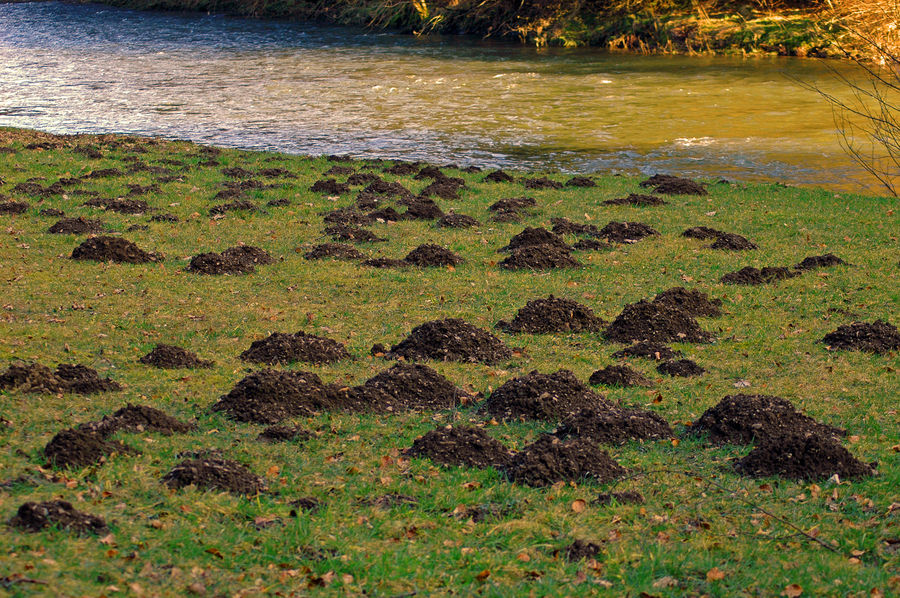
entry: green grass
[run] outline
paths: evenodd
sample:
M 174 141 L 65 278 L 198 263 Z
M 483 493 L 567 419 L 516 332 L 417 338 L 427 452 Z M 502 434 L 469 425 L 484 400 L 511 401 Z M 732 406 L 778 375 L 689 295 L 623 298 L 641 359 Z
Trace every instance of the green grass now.
M 639 190 L 635 178 L 597 176 L 598 188 L 526 192 L 520 184 L 482 184 L 483 174 L 447 173 L 467 179 L 463 199 L 438 203 L 486 223 L 474 229 L 448 232 L 419 221 L 372 226 L 391 241 L 362 248 L 367 254 L 400 257 L 427 240 L 449 247 L 467 258 L 457 269 L 382 271 L 343 262 L 308 262 L 301 254 L 322 238 L 321 213 L 353 202 L 353 194 L 334 201 L 306 190 L 333 164 L 322 158 L 223 150 L 218 167 L 198 168 L 199 146 L 158 140 L 137 156 L 152 165 L 160 157 L 185 161 L 191 168 L 146 201 L 181 218 L 176 225 L 81 206 L 83 196 L 15 197 L 31 203 L 24 215 L 0 215 L 0 367 L 18 359 L 90 365 L 123 384 L 123 391 L 87 397 L 0 392 L 1 480 L 23 480 L 0 487 L 0 518 L 7 519 L 23 502 L 63 498 L 111 523 L 111 541 L 53 530 L 31 534 L 7 528 L 0 554 L 0 592 L 9 595 L 183 595 L 200 583 L 207 595 L 374 594 L 594 595 L 778 595 L 792 583 L 809 595 L 861 595 L 898 593 L 899 553 L 886 541 L 900 536 L 897 400 L 900 388 L 898 356 L 829 351 L 816 341 L 842 323 L 883 319 L 899 324 L 898 200 L 775 186 L 710 183 L 710 197 L 675 196 L 658 208 L 607 207 L 599 202 Z M 315 371 L 325 380 L 359 383 L 391 364 L 368 355 L 373 343 L 396 344 L 417 324 L 440 317 L 460 317 L 485 329 L 511 316 L 530 299 L 553 294 L 582 302 L 609 321 L 627 304 L 680 284 L 723 299 L 725 315 L 699 321 L 719 339 L 712 345 L 676 345 L 709 371 L 700 378 L 673 380 L 638 359 L 632 365 L 654 379 L 656 388 L 602 390 L 611 400 L 655 410 L 679 430 L 746 380 L 751 392 L 784 396 L 815 419 L 849 429 L 848 449 L 865 461 L 879 461 L 879 476 L 841 485 L 741 478 L 730 470 L 730 461 L 749 452 L 747 447 L 713 447 L 695 438 L 611 448 L 611 455 L 635 474 L 615 488 L 639 490 L 645 505 L 591 505 L 603 487 L 586 482 L 542 490 L 510 484 L 496 471 L 438 467 L 427 460 L 397 458 L 415 437 L 442 423 L 485 421 L 475 410 L 386 416 L 330 414 L 295 421 L 320 435 L 307 443 L 261 444 L 254 439 L 263 426 L 235 423 L 208 408 L 249 370 L 236 356 L 267 333 L 303 330 L 343 341 L 356 359 L 325 366 L 291 365 Z M 602 226 L 610 220 L 642 221 L 662 235 L 604 252 L 580 253 L 583 269 L 542 273 L 500 271 L 498 249 L 525 226 L 547 226 L 556 215 Z M 113 457 L 105 464 L 72 471 L 43 470 L 42 448 L 57 431 L 110 413 L 128 402 L 148 404 L 200 425 L 186 435 L 118 434 L 143 454 Z M 1 129 L 0 143 L 16 153 L 0 153 L 0 195 L 34 176 L 43 184 L 121 163 L 142 140 L 107 137 L 58 138 L 28 131 Z M 517 374 L 570 368 L 583 381 L 619 347 L 596 335 L 498 335 L 510 345 L 526 348 L 525 354 L 499 366 L 428 363 L 457 384 L 486 394 Z M 192 489 L 171 492 L 158 481 L 178 460 L 177 452 L 215 447 L 265 477 L 273 491 L 250 499 Z M 67 259 L 83 236 L 45 234 L 55 219 L 38 214 L 49 206 L 73 216 L 98 217 L 146 250 L 164 253 L 164 262 L 147 265 L 101 264 Z M 260 202 L 287 197 L 292 203 L 264 214 L 232 213 L 213 221 L 207 214 L 227 166 L 288 168 L 298 179 L 277 179 L 279 187 L 250 193 Z M 260 246 L 281 260 L 248 276 L 202 276 L 184 272 L 190 255 L 224 249 L 239 242 Z M 743 287 L 721 285 L 719 276 L 744 266 L 793 265 L 804 257 L 832 251 L 853 265 L 815 271 L 774 285 Z M 212 370 L 155 370 L 136 361 L 158 342 L 177 344 L 217 362 Z M 698 224 L 745 235 L 761 247 L 756 252 L 714 252 L 679 233 Z M 526 194 L 538 199 L 538 209 L 521 224 L 490 224 L 486 207 L 498 199 Z M 518 449 L 554 425 L 503 423 L 486 427 L 491 435 Z M 79 184 L 106 197 L 125 194 L 127 183 L 152 184 L 153 176 L 142 173 Z M 558 550 L 578 538 L 603 544 L 595 563 L 568 563 Z M 456 506 L 503 505 L 506 515 L 477 524 L 452 517 Z M 365 501 L 389 493 L 409 494 L 418 504 L 381 509 Z M 321 500 L 321 510 L 290 517 L 291 502 L 302 496 Z M 71 149 L 89 143 L 105 155 L 93 161 Z M 385 175 L 417 192 L 429 182 Z M 23 148 L 40 137 L 58 145 L 48 151 Z M 827 551 L 783 520 L 834 547 Z M 570 507 L 579 498 L 589 504 L 580 514 Z M 147 224 L 148 231 L 123 232 L 132 224 Z M 706 577 L 715 566 L 725 578 Z

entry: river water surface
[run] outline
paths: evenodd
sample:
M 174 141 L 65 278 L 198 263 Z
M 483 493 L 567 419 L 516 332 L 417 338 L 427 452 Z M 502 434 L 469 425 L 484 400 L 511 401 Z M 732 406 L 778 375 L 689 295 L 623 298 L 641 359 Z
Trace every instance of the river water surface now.
M 822 62 L 801 59 L 644 56 L 611 54 L 594 49 L 540 49 L 468 38 L 426 38 L 301 23 L 250 20 L 208 15 L 136 12 L 101 6 L 45 2 L 0 5 L 0 125 L 34 128 L 56 133 L 123 132 L 185 138 L 208 144 L 309 154 L 335 153 L 366 157 L 421 159 L 439 163 L 590 172 L 667 173 L 824 186 L 835 189 L 860 190 L 865 175 L 841 151 L 829 105 L 795 80 L 817 84 L 838 95 L 847 93 Z

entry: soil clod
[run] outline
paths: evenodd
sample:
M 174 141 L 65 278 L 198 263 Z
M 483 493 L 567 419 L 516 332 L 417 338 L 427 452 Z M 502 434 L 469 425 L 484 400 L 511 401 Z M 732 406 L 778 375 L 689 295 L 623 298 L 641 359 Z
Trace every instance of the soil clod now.
M 273 332 L 269 337 L 252 342 L 251 347 L 239 355 L 242 360 L 257 363 L 274 364 L 281 363 L 286 364 L 298 361 L 313 363 L 330 363 L 351 357 L 342 344 L 330 339 L 308 334 L 301 331 L 292 334 Z
M 559 421 L 584 409 L 595 410 L 607 409 L 609 405 L 604 398 L 579 381 L 571 371 L 563 369 L 551 374 L 542 374 L 534 370 L 527 375 L 510 379 L 492 393 L 482 407 L 487 413 L 500 419 L 515 420 L 548 421 L 552 422 Z
M 406 456 L 425 457 L 443 465 L 452 466 L 484 468 L 489 467 L 502 467 L 510 460 L 512 453 L 498 441 L 492 438 L 482 428 L 463 426 L 448 426 L 435 429 L 416 439 L 411 447 L 405 451 Z
M 403 260 L 409 264 L 421 267 L 429 267 L 452 266 L 459 265 L 465 261 L 462 257 L 452 251 L 435 244 L 422 244 L 410 252 Z
M 511 175 L 500 169 L 498 169 L 486 175 L 483 180 L 485 182 L 496 182 L 500 183 L 507 182 L 511 182 L 515 179 Z
M 547 245 L 567 252 L 571 249 L 560 236 L 541 227 L 528 227 L 511 238 L 509 244 L 500 249 L 500 251 L 511 251 L 525 247 Z
M 224 411 L 231 418 L 237 421 L 270 424 L 276 424 L 288 418 L 298 416 L 311 416 L 317 412 L 329 409 L 334 406 L 334 389 L 324 384 L 315 373 L 300 371 L 280 371 L 267 369 L 251 373 L 236 384 L 229 393 L 223 396 L 211 407 L 212 411 Z
M 681 236 L 700 240 L 704 240 L 717 239 L 720 235 L 728 234 L 718 230 L 704 226 L 697 226 L 686 229 Z
M 653 359 L 658 361 L 672 359 L 681 355 L 680 351 L 676 351 L 661 343 L 646 341 L 642 341 L 612 353 L 613 358 L 637 357 Z
M 19 507 L 16 514 L 7 522 L 10 526 L 33 532 L 38 532 L 49 527 L 54 527 L 80 534 L 104 534 L 109 531 L 106 523 L 103 518 L 78 511 L 69 502 L 62 500 L 54 500 L 40 503 L 26 502 Z
M 833 438 L 814 434 L 793 433 L 765 439 L 745 457 L 734 464 L 734 469 L 739 473 L 753 477 L 764 477 L 779 476 L 799 480 L 819 480 L 826 479 L 834 475 L 847 479 L 857 479 L 875 474 L 873 467 L 858 460 Z
M 215 364 L 211 361 L 201 359 L 194 353 L 186 350 L 180 347 L 164 344 L 157 344 L 150 352 L 139 359 L 139 362 L 148 365 L 163 369 L 190 368 L 210 368 Z
M 432 360 L 467 362 L 476 362 L 492 364 L 510 359 L 513 355 L 512 350 L 491 333 L 470 324 L 460 319 L 452 318 L 426 322 L 414 328 L 408 337 L 392 348 L 389 355 L 396 357 L 403 357 L 410 360 Z
M 421 364 L 399 363 L 367 380 L 363 385 L 342 391 L 338 391 L 339 403 L 344 410 L 370 412 L 391 412 L 396 413 L 408 411 L 437 410 L 453 408 L 472 400 L 470 396 L 432 368 Z
M 612 365 L 596 371 L 592 373 L 589 379 L 589 384 L 594 385 L 601 385 L 615 387 L 623 387 L 642 386 L 647 387 L 652 386 L 652 382 L 639 372 L 626 365 Z
M 177 465 L 162 478 L 162 483 L 173 489 L 180 489 L 193 484 L 200 489 L 220 490 L 242 495 L 255 495 L 266 490 L 266 485 L 264 480 L 239 463 L 230 460 L 208 459 L 194 459 L 183 461 Z
M 64 468 L 82 468 L 105 460 L 107 456 L 115 454 L 132 454 L 138 452 L 118 441 L 109 441 L 104 439 L 102 434 L 85 429 L 65 429 L 56 434 L 44 448 L 44 454 L 53 466 Z
M 822 255 L 805 257 L 800 263 L 794 265 L 794 269 L 805 271 L 838 265 L 845 265 L 848 263 L 832 253 Z
M 731 233 L 720 233 L 715 240 L 709 247 L 712 249 L 720 250 L 737 251 L 752 250 L 759 249 L 757 245 L 744 237 L 740 235 Z
M 563 548 L 562 551 L 569 562 L 576 562 L 585 559 L 592 559 L 602 553 L 602 545 L 579 539 L 576 539 L 573 543 Z
M 856 350 L 874 353 L 884 353 L 900 349 L 900 333 L 896 327 L 885 321 L 878 320 L 873 323 L 868 323 L 856 321 L 848 325 L 839 326 L 835 331 L 827 334 L 820 342 L 832 349 Z
M 759 285 L 776 282 L 780 280 L 791 278 L 799 275 L 800 273 L 784 267 L 764 267 L 760 269 L 748 266 L 737 271 L 726 274 L 719 279 L 726 284 L 751 285 Z
M 665 305 L 680 309 L 685 312 L 694 317 L 706 316 L 709 317 L 715 317 L 721 315 L 721 309 L 722 301 L 719 299 L 711 299 L 704 293 L 700 291 L 690 291 L 682 287 L 673 287 L 656 295 L 652 301 L 653 303 Z
M 567 332 L 600 331 L 605 323 L 596 316 L 590 308 L 572 300 L 555 297 L 551 295 L 547 298 L 528 301 L 524 307 L 519 310 L 511 322 L 501 321 L 496 324 L 497 328 L 509 333 L 526 333 L 539 334 L 559 332 Z
M 608 241 L 618 243 L 633 243 L 652 235 L 660 235 L 657 231 L 648 225 L 637 222 L 621 222 L 611 221 L 599 231 L 600 236 L 605 237 Z
M 79 426 L 78 429 L 98 434 L 106 437 L 118 431 L 137 432 L 158 432 L 164 435 L 170 435 L 174 433 L 186 433 L 196 429 L 196 424 L 183 422 L 157 409 L 149 406 L 129 404 L 125 407 L 120 409 L 108 416 L 104 416 L 100 421 L 92 422 Z
M 110 261 L 121 263 L 131 263 L 135 264 L 161 261 L 162 255 L 149 253 L 141 249 L 134 243 L 120 237 L 98 236 L 88 239 L 74 249 L 70 257 L 75 260 Z
M 558 482 L 572 482 L 588 479 L 602 483 L 611 481 L 625 474 L 626 470 L 617 464 L 606 451 L 601 450 L 594 442 L 580 438 L 562 441 L 554 436 L 545 435 L 524 449 L 512 458 L 510 463 L 503 469 L 507 476 L 515 482 L 535 487 L 549 486 Z
M 604 332 L 606 338 L 613 341 L 630 343 L 636 341 L 667 342 L 685 342 L 708 343 L 713 339 L 711 334 L 702 330 L 694 318 L 680 309 L 663 303 L 652 303 L 643 300 L 637 303 L 627 305 L 621 313 Z
M 473 217 L 463 214 L 450 213 L 443 216 L 436 223 L 436 227 L 447 228 L 468 228 L 481 225 L 479 221 Z
M 355 243 L 361 243 L 382 242 L 388 240 L 380 237 L 368 230 L 354 226 L 337 224 L 325 228 L 324 232 L 336 241 L 343 241 Z
M 630 193 L 627 197 L 608 200 L 601 202 L 605 205 L 629 205 L 639 207 L 646 207 L 664 205 L 668 203 L 661 198 L 656 196 L 643 194 L 638 194 Z
M 576 437 L 607 445 L 620 445 L 632 440 L 656 440 L 672 438 L 674 433 L 665 419 L 653 412 L 639 409 L 627 409 L 615 407 L 603 410 L 584 409 L 565 419 L 554 434 L 560 438 Z
M 561 268 L 579 268 L 583 265 L 566 250 L 549 245 L 535 245 L 522 247 L 511 252 L 509 256 L 500 262 L 500 267 L 509 270 L 547 270 Z
M 679 359 L 666 361 L 657 366 L 657 371 L 668 376 L 679 377 L 691 377 L 703 375 L 706 370 L 693 361 L 688 359 Z
M 709 194 L 703 185 L 692 180 L 684 178 L 668 175 L 654 175 L 638 185 L 641 187 L 653 187 L 656 193 L 671 195 L 693 195 L 704 196 Z
M 574 176 L 565 183 L 565 186 L 588 188 L 596 187 L 597 185 L 593 180 L 587 177 L 581 176 Z

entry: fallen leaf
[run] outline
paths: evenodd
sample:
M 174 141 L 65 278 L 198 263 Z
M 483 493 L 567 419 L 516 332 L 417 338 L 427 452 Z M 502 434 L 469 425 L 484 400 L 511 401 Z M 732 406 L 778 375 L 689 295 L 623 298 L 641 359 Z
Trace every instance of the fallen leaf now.
M 280 469 L 278 465 L 273 465 L 267 469 L 267 475 L 270 477 L 277 477 L 279 473 Z
M 481 581 L 485 581 L 489 576 L 490 578 L 491 573 L 487 568 L 479 573 L 475 576 L 476 580 Z
M 665 576 L 653 582 L 652 587 L 658 589 L 673 587 L 677 585 L 677 581 L 674 577 L 670 576 Z
M 721 570 L 717 567 L 714 567 L 708 571 L 706 575 L 706 578 L 708 582 L 721 580 L 725 578 L 725 572 Z
M 571 510 L 576 513 L 581 513 L 585 511 L 586 507 L 586 501 L 582 499 L 577 499 L 571 503 Z
M 803 591 L 801 586 L 797 584 L 790 584 L 783 589 L 782 595 L 788 598 L 794 598 L 798 597 L 802 595 Z
M 520 561 L 523 562 L 528 562 L 532 559 L 531 558 L 527 553 L 523 552 L 518 554 L 516 558 Z
M 113 534 L 109 534 L 99 539 L 100 543 L 109 546 L 113 546 L 116 544 L 115 541 Z
M 209 548 L 204 551 L 220 559 L 224 559 L 224 557 L 220 551 L 218 549 L 214 548 Z

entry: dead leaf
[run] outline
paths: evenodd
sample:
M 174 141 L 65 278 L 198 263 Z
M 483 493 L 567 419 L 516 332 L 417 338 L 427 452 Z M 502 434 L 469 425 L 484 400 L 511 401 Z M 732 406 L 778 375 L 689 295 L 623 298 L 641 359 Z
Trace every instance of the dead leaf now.
M 652 587 L 656 589 L 661 589 L 666 588 L 673 587 L 677 585 L 677 581 L 674 577 L 670 576 L 665 576 L 653 582 Z
M 278 465 L 273 465 L 267 469 L 267 475 L 270 477 L 277 477 L 279 473 L 280 469 Z
M 516 558 L 520 561 L 523 562 L 528 562 L 532 559 L 531 558 L 527 553 L 523 552 L 518 554 Z
M 721 570 L 717 567 L 714 567 L 708 571 L 706 575 L 706 578 L 708 582 L 716 581 L 721 580 L 725 578 L 725 572 Z
M 203 583 L 195 582 L 188 585 L 187 588 L 188 592 L 195 595 L 203 595 L 206 593 L 206 589 Z
M 204 551 L 220 559 L 224 559 L 224 557 L 220 551 L 218 549 L 214 548 L 209 548 Z
M 479 573 L 475 576 L 476 580 L 480 581 L 484 581 L 490 577 L 491 573 L 487 568 Z
M 99 539 L 100 543 L 109 546 L 115 546 L 116 544 L 113 534 L 109 534 Z
M 803 592 L 802 587 L 798 584 L 791 584 L 786 586 L 782 593 L 782 595 L 788 598 L 795 598 L 801 596 Z
M 585 511 L 586 507 L 586 501 L 582 499 L 577 499 L 571 503 L 571 510 L 576 513 L 581 513 Z

